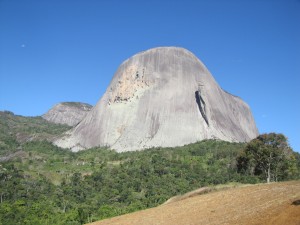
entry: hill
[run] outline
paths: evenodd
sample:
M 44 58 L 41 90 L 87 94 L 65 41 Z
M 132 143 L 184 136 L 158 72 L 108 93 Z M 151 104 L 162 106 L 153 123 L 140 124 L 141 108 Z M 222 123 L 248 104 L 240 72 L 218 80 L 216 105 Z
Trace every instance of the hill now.
M 236 165 L 236 158 L 246 145 L 242 143 L 234 143 L 212 140 L 209 140 L 174 148 L 155 148 L 142 151 L 121 153 L 105 148 L 95 148 L 75 153 L 68 150 L 57 147 L 46 141 L 32 141 L 23 143 L 21 153 L 13 155 L 5 162 L 0 162 L 0 214 L 0 223 L 8 225 L 23 224 L 34 224 L 38 225 L 47 224 L 63 225 L 68 224 L 81 224 L 120 215 L 161 205 L 173 196 L 180 195 L 198 188 L 231 182 L 248 183 L 256 183 L 266 181 L 264 176 L 238 172 Z M 286 173 L 277 180 L 299 179 L 299 167 L 296 163 L 300 164 L 300 160 L 296 162 L 290 161 Z
M 88 104 L 84 103 L 76 102 L 63 102 L 57 104 L 51 108 L 48 112 L 41 116 L 46 120 L 57 124 L 65 124 L 70 126 L 74 126 L 78 124 L 87 114 L 92 108 L 92 106 Z
M 41 225 L 48 224 L 63 225 L 67 224 L 78 225 L 153 207 L 160 205 L 173 196 L 180 195 L 198 188 L 231 182 L 248 183 L 256 183 L 265 181 L 265 177 L 261 174 L 256 174 L 245 172 L 239 172 L 236 159 L 245 147 L 246 143 L 233 143 L 217 140 L 207 140 L 179 147 L 169 148 L 153 148 L 142 151 L 136 151 L 119 153 L 104 147 L 98 147 L 75 153 L 55 146 L 50 141 L 70 127 L 68 126 L 51 123 L 40 117 L 29 117 L 17 116 L 10 112 L 0 112 L 0 224 L 10 225 L 21 224 L 30 224 Z M 300 159 L 299 154 L 294 153 L 278 177 L 279 181 L 299 178 Z M 177 199 L 186 198 L 184 195 Z
M 155 225 L 159 224 L 168 225 L 182 225 L 186 224 L 195 225 L 219 224 L 217 225 L 228 224 L 248 225 L 253 224 L 278 225 L 300 225 L 300 181 L 293 181 L 291 182 L 277 183 L 254 185 L 229 189 L 189 198 L 157 207 L 97 222 L 91 223 L 90 225 L 142 225 Z
M 10 154 L 18 150 L 21 150 L 21 145 L 27 142 L 34 141 L 38 141 L 45 140 L 52 141 L 56 137 L 66 131 L 70 129 L 70 126 L 52 123 L 47 121 L 41 117 L 26 117 L 18 115 L 8 111 L 0 111 L 0 156 L 2 155 Z

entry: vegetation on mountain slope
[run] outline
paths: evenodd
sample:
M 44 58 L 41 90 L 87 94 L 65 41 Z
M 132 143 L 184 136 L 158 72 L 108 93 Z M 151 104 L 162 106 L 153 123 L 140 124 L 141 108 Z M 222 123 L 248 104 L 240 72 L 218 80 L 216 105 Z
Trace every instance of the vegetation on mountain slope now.
M 106 148 L 95 148 L 75 153 L 58 147 L 45 140 L 19 142 L 14 135 L 22 130 L 31 135 L 29 131 L 33 129 L 37 138 L 42 133 L 46 133 L 48 137 L 52 137 L 62 132 L 62 126 L 52 125 L 41 119 L 17 117 L 10 115 L 5 115 L 10 117 L 4 120 L 5 128 L 1 123 L 1 143 L 10 143 L 13 138 L 15 144 L 6 144 L 5 154 L 10 150 L 21 152 L 7 161 L 3 161 L 0 165 L 0 224 L 81 224 L 156 206 L 164 202 L 171 197 L 202 187 L 210 185 L 222 184 L 230 182 L 251 183 L 265 182 L 265 176 L 261 174 L 250 173 L 238 170 L 236 158 L 242 154 L 247 145 L 242 143 L 232 143 L 214 140 L 203 141 L 181 147 L 171 148 L 156 148 L 143 151 L 118 153 Z M 299 154 L 291 152 L 294 158 L 285 158 L 288 162 L 287 172 L 282 176 L 278 176 L 278 180 L 299 179 L 299 169 L 300 159 Z M 23 119 L 29 121 L 27 125 L 22 125 Z M 12 135 L 3 133 L 9 128 Z M 6 122 L 12 124 L 14 120 L 15 126 L 7 126 Z
M 66 125 L 61 125 L 48 122 L 41 117 L 27 117 L 15 115 L 11 112 L 7 111 L 0 111 L 0 157 L 16 151 L 21 149 L 21 145 L 26 142 L 30 141 L 39 140 L 52 140 L 56 136 L 61 134 L 71 128 Z

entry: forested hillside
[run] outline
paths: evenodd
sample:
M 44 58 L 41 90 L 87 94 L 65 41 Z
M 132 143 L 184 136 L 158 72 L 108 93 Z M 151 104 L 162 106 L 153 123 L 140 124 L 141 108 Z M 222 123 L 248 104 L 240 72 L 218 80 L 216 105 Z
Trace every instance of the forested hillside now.
M 9 111 L 0 111 L 0 157 L 14 152 L 21 149 L 21 145 L 29 141 L 40 140 L 51 140 L 58 135 L 59 135 L 71 128 L 70 126 L 58 124 L 51 123 L 39 116 L 35 117 L 27 117 L 16 115 Z
M 41 133 L 46 133 L 52 137 L 62 132 L 66 128 L 53 126 L 39 118 L 33 121 L 40 121 L 39 129 L 29 123 L 21 127 L 23 120 L 30 121 L 31 119 L 9 115 L 15 122 L 13 126 L 11 121 L 1 121 L 1 136 L 0 193 L 0 224 L 82 224 L 159 205 L 174 195 L 182 194 L 200 187 L 232 182 L 249 183 L 266 182 L 265 173 L 259 173 L 260 164 L 252 164 L 253 160 L 248 153 L 248 145 L 243 143 L 232 143 L 214 140 L 203 141 L 181 147 L 171 148 L 156 148 L 143 151 L 118 153 L 106 148 L 95 148 L 75 153 L 58 147 L 45 140 L 39 139 L 35 141 L 28 139 L 22 142 L 16 139 L 16 133 L 20 132 L 17 127 L 38 138 Z M 299 170 L 300 158 L 298 154 L 291 151 L 281 167 L 276 167 L 276 180 L 282 180 L 299 179 Z M 5 133 L 9 126 L 10 134 Z M 18 154 L 10 155 L 13 151 Z M 12 157 L 5 158 L 8 154 Z

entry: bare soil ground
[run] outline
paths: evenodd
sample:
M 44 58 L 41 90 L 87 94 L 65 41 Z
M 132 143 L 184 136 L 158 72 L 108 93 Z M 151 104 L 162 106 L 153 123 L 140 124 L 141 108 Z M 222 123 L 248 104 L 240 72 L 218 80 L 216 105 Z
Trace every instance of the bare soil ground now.
M 221 224 L 236 225 L 257 225 L 261 224 L 272 225 L 300 225 L 300 181 L 292 181 L 290 182 L 276 183 L 255 185 L 233 188 L 201 195 L 191 197 L 178 201 L 141 211 L 92 223 L 92 225 L 180 225 L 217 225 Z

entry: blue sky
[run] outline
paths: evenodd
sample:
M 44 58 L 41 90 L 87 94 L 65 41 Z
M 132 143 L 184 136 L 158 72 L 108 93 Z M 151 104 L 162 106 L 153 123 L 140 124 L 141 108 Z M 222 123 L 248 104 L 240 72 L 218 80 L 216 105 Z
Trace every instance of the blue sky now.
M 242 98 L 250 105 L 260 133 L 271 132 L 280 132 L 287 136 L 293 149 L 300 152 L 300 99 L 300 0 L 294 0 L 177 0 L 144 1 L 88 0 L 0 0 L 0 110 L 9 110 L 19 115 L 32 116 L 43 114 L 56 103 L 64 101 L 77 101 L 95 104 L 103 94 L 118 66 L 126 59 L 136 53 L 156 46 L 179 46 L 189 49 L 205 64 L 223 89 Z

